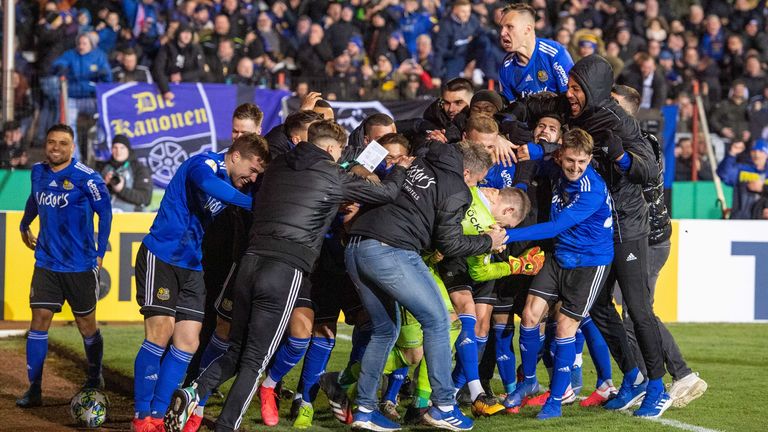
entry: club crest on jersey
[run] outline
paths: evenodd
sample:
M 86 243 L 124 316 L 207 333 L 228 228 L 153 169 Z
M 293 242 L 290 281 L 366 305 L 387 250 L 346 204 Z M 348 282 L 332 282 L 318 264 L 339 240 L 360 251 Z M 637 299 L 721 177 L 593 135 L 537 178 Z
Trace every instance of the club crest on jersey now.
M 547 72 L 543 70 L 539 70 L 541 71 L 538 71 L 537 76 L 538 80 L 542 82 L 546 82 L 548 79 L 549 78 Z
M 71 181 L 67 180 L 69 179 L 64 179 L 62 183 L 62 187 L 66 190 L 71 190 L 75 187 L 74 186 Z
M 227 299 L 225 299 L 224 301 L 223 299 L 221 306 L 223 310 L 228 312 L 232 311 L 233 302 L 231 300 Z
M 170 299 L 170 291 L 168 288 L 160 287 L 158 290 L 156 295 L 159 300 L 166 301 Z

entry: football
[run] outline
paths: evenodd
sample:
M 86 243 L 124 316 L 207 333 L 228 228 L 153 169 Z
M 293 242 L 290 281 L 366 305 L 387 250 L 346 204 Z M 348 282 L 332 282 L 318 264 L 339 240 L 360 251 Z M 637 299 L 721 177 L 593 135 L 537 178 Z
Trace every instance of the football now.
M 70 403 L 70 413 L 72 417 L 78 425 L 93 428 L 99 427 L 105 422 L 109 403 L 107 396 L 100 390 L 93 388 L 86 388 L 74 395 Z

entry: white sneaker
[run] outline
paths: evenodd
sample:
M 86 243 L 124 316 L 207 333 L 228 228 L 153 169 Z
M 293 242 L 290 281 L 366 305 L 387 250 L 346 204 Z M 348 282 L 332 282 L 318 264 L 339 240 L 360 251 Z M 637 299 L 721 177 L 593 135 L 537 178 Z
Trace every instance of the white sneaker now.
M 680 408 L 687 406 L 692 401 L 698 398 L 704 394 L 708 387 L 708 385 L 704 380 L 699 377 L 697 372 L 694 372 L 679 380 L 673 382 L 668 391 L 668 393 L 673 400 L 673 407 Z

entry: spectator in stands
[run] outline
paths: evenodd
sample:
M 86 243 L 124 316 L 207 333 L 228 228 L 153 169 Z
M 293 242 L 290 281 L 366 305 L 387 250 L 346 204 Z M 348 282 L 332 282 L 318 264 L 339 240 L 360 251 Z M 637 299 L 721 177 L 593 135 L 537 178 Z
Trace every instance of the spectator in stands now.
M 742 141 L 733 142 L 726 156 L 718 166 L 717 173 L 724 183 L 734 188 L 731 215 L 731 219 L 748 219 L 752 218 L 753 207 L 760 198 L 768 194 L 768 163 L 768 143 L 761 138 L 754 142 L 750 154 L 750 163 L 738 163 L 737 156 L 745 150 L 745 145 Z
M 309 37 L 305 43 L 297 51 L 303 54 L 297 58 L 297 64 L 302 76 L 316 80 L 324 75 L 326 62 L 333 60 L 333 54 L 332 49 L 328 40 L 324 38 L 325 33 L 322 27 L 318 24 L 312 24 L 310 31 Z M 319 86 L 310 86 L 315 88 Z
M 160 15 L 158 6 L 154 0 L 122 0 L 124 14 L 129 27 L 133 29 L 134 36 L 138 37 L 140 33 L 145 32 L 147 36 L 157 38 L 161 33 L 156 24 Z
M 751 136 L 756 137 L 763 137 L 768 136 L 768 83 L 757 95 L 756 95 L 751 98 L 748 108 L 748 114 Z
M 478 47 L 475 42 L 481 38 L 483 30 L 479 20 L 472 14 L 471 3 L 467 0 L 456 0 L 451 7 L 451 14 L 439 22 L 440 31 L 436 34 L 434 46 L 435 54 L 434 72 L 445 80 L 451 79 L 460 76 L 462 72 L 477 60 L 477 55 L 482 53 L 473 52 L 473 46 L 476 52 Z
M 43 142 L 48 128 L 58 122 L 60 87 L 58 76 L 50 70 L 54 61 L 67 49 L 67 45 L 73 44 L 73 40 L 67 37 L 63 25 L 63 17 L 56 11 L 49 10 L 46 3 L 46 9 L 36 28 L 38 46 L 45 49 L 38 49 L 38 56 L 36 64 L 36 73 L 38 74 L 41 93 L 41 104 L 37 131 L 36 142 Z
M 152 75 L 150 71 L 146 66 L 138 65 L 138 58 L 136 52 L 133 48 L 127 48 L 122 51 L 118 57 L 119 65 L 112 70 L 113 78 L 115 82 L 125 83 L 128 82 L 138 82 L 153 83 Z
M 121 28 L 120 21 L 120 17 L 117 12 L 108 12 L 107 19 L 97 25 L 96 30 L 99 38 L 98 47 L 103 51 L 108 54 L 112 53 L 116 45 Z
M 407 78 L 396 70 L 397 66 L 395 56 L 391 53 L 387 52 L 379 55 L 377 59 L 376 64 L 373 68 L 374 73 L 370 78 L 365 81 L 366 85 L 365 93 L 367 98 L 377 100 L 397 100 L 399 97 L 399 85 Z
M 700 49 L 702 55 L 719 62 L 723 57 L 725 53 L 725 32 L 723 28 L 720 19 L 717 15 L 711 14 L 706 18 L 705 33 L 701 36 Z
M 191 82 L 200 82 L 203 76 L 204 66 L 203 52 L 199 45 L 194 42 L 192 29 L 187 26 L 180 26 L 173 41 L 163 45 L 154 61 L 153 70 L 153 76 L 163 97 L 167 100 L 171 100 L 174 96 L 169 85 L 170 83 Z
M 23 142 L 23 138 L 20 121 L 9 121 L 4 124 L 3 131 L 3 143 L 0 149 L 0 169 L 20 168 L 29 168 L 29 162 L 26 147 Z
M 333 16 L 331 25 L 326 27 L 326 37 L 329 38 L 334 57 L 338 56 L 346 49 L 348 41 L 355 35 L 360 35 L 360 30 L 353 23 L 353 10 L 349 7 L 342 8 L 341 3 L 331 2 L 328 6 L 328 16 Z
M 750 138 L 749 126 L 747 116 L 747 89 L 743 81 L 738 80 L 733 83 L 727 99 L 719 103 L 712 112 L 710 118 L 710 129 L 725 139 L 731 141 L 748 141 Z
M 232 76 L 230 80 L 230 84 L 251 86 L 259 84 L 259 79 L 256 75 L 255 77 L 253 60 L 247 57 L 241 57 L 237 64 L 236 75 Z
M 640 38 L 632 34 L 629 27 L 623 26 L 618 28 L 616 36 L 616 41 L 619 45 L 620 49 L 619 56 L 625 63 L 630 62 L 636 53 L 645 49 L 645 42 Z
M 744 74 L 741 79 L 746 85 L 750 97 L 761 95 L 768 82 L 765 71 L 758 56 L 754 54 L 748 56 L 747 54 L 744 65 Z M 734 77 L 738 75 L 730 75 Z
M 743 41 L 738 34 L 732 34 L 727 37 L 725 52 L 720 63 L 720 82 L 726 85 L 730 83 L 734 78 L 742 76 L 744 72 L 745 62 L 745 54 Z
M 367 56 L 372 59 L 377 58 L 378 54 L 384 52 L 386 49 L 388 35 L 392 30 L 390 25 L 382 12 L 377 12 L 371 16 L 370 24 L 366 28 L 364 36 L 364 44 Z
M 407 59 L 411 57 L 407 49 L 404 44 L 405 42 L 401 31 L 395 31 L 390 34 L 387 40 L 387 52 L 393 54 L 395 60 L 398 65 L 402 63 Z
M 256 63 L 262 66 L 267 70 L 271 71 L 276 70 L 277 64 L 295 56 L 294 50 L 291 45 L 288 39 L 277 30 L 271 17 L 265 12 L 258 14 L 257 23 L 257 38 L 249 45 L 248 54 L 251 58 L 254 58 Z
M 78 141 L 77 120 L 80 114 L 91 116 L 96 115 L 96 91 L 95 84 L 99 82 L 112 82 L 111 69 L 105 53 L 96 47 L 89 34 L 80 34 L 77 38 L 76 48 L 68 50 L 53 62 L 52 67 L 55 74 L 66 77 L 68 82 L 67 115 L 67 121 L 75 133 L 74 140 L 77 147 Z
M 625 68 L 619 80 L 620 84 L 627 85 L 637 90 L 641 95 L 640 109 L 659 109 L 665 104 L 668 90 L 666 80 L 661 70 L 657 69 L 656 60 L 647 53 L 641 52 L 635 56 L 635 61 L 629 67 Z
M 97 169 L 101 174 L 110 192 L 113 212 L 141 212 L 150 204 L 152 196 L 151 172 L 145 165 L 137 160 L 131 148 L 130 141 L 127 136 L 118 134 L 112 140 L 111 158 Z
M 768 220 L 768 196 L 764 196 L 758 200 L 753 206 L 752 213 L 752 219 Z
M 360 98 L 361 94 L 361 87 L 363 79 L 361 73 L 357 69 L 352 66 L 351 58 L 349 54 L 345 52 L 336 57 L 329 68 L 327 76 L 329 85 L 325 88 L 329 99 L 334 100 L 356 100 Z
M 761 54 L 764 58 L 767 51 L 768 53 L 768 36 L 763 29 L 761 31 L 761 23 L 759 18 L 753 18 L 748 21 L 744 28 L 743 36 L 745 39 L 745 49 L 748 51 L 755 50 Z
M 425 35 L 429 37 L 434 25 L 432 18 L 427 14 L 422 11 L 418 0 L 405 0 L 403 3 L 403 12 L 399 21 L 399 27 L 402 32 L 406 47 L 411 55 L 416 55 L 417 49 L 417 40 L 420 36 Z
M 239 59 L 236 56 L 234 42 L 230 39 L 220 39 L 218 45 L 217 51 L 215 55 L 207 58 L 206 62 L 206 66 L 209 82 L 224 83 L 229 81 L 235 73 L 236 67 Z
M 221 3 L 221 13 L 229 17 L 230 24 L 231 28 L 230 32 L 230 36 L 244 40 L 248 29 L 248 24 L 246 18 L 240 11 L 239 4 L 239 0 L 223 0 Z
M 204 34 L 200 34 L 200 45 L 206 58 L 215 56 L 218 49 L 219 41 L 223 39 L 231 39 L 231 27 L 229 17 L 224 14 L 219 14 L 214 17 L 213 24 L 213 32 L 207 32 Z M 240 42 L 242 45 L 242 38 Z
M 201 41 L 211 32 L 215 31 L 215 27 L 211 19 L 209 9 L 203 4 L 199 4 L 195 9 L 192 22 L 190 24 L 193 29 L 200 37 Z

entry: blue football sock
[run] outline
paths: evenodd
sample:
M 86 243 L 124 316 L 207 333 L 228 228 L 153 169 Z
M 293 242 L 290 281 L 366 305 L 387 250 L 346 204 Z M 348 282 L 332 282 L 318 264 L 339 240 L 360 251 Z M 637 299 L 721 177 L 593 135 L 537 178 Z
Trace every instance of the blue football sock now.
M 151 405 L 151 416 L 157 418 L 163 418 L 168 408 L 172 394 L 182 383 L 188 366 L 194 353 L 189 353 L 181 350 L 172 345 L 161 363 L 159 375 Z
M 586 317 L 580 325 L 580 329 L 584 337 L 596 370 L 597 376 L 596 388 L 600 387 L 604 381 L 612 379 L 612 369 L 610 352 L 607 343 L 594 322 L 592 321 L 591 317 Z
M 29 330 L 26 345 L 26 354 L 28 378 L 31 386 L 35 387 L 39 389 L 41 385 L 44 362 L 47 354 L 48 346 L 48 331 L 43 331 Z
M 571 381 L 571 372 L 575 357 L 575 337 L 569 337 L 567 338 L 556 338 L 556 349 L 554 361 L 554 368 L 551 386 L 551 397 L 556 401 L 561 401 L 563 396 Z
M 371 322 L 369 320 L 368 322 L 354 326 L 352 337 L 352 349 L 351 349 L 348 363 L 348 367 L 355 363 L 361 362 L 363 356 L 366 348 L 370 340 L 372 332 Z
M 151 404 L 158 379 L 160 371 L 160 363 L 165 349 L 145 339 L 142 344 L 136 356 L 134 367 L 134 398 L 136 418 L 142 419 L 149 416 L 151 412 Z
M 92 336 L 83 338 L 86 357 L 88 364 L 87 377 L 90 379 L 97 379 L 101 374 L 102 370 L 103 348 L 103 339 L 99 329 Z
M 228 349 L 229 345 L 228 341 L 223 340 L 214 334 L 211 338 L 201 357 L 199 370 L 200 369 L 201 373 L 213 362 L 224 354 L 225 354 Z M 203 395 L 199 395 L 200 397 L 199 406 L 205 406 L 210 393 Z
M 404 382 L 409 370 L 407 366 L 396 370 L 389 374 L 388 379 L 388 384 L 387 389 L 384 396 L 384 401 L 390 401 L 397 404 L 397 396 Z
M 475 333 L 476 317 L 469 314 L 460 314 L 459 319 L 461 323 L 461 331 L 455 343 L 456 353 L 456 368 L 454 369 L 453 378 L 455 388 L 460 389 L 468 382 L 479 379 L 478 368 L 478 351 Z
M 514 324 L 504 324 L 494 325 L 494 335 L 496 342 L 495 346 L 496 360 L 500 376 L 506 392 L 510 393 L 514 390 L 516 377 L 516 363 L 512 345 L 514 334 Z
M 335 344 L 335 339 L 323 337 L 313 336 L 312 341 L 306 354 L 303 366 L 301 377 L 300 388 L 302 392 L 302 399 L 306 402 L 312 403 L 316 398 L 319 388 L 319 379 L 324 372 Z
M 541 348 L 543 342 L 540 336 L 540 325 L 538 324 L 532 327 L 526 327 L 521 324 L 519 342 L 523 372 L 525 380 L 536 380 L 536 367 L 538 358 L 538 354 Z
M 649 380 L 646 390 L 648 394 L 656 395 L 660 394 L 665 391 L 662 378 L 653 379 Z
M 309 344 L 311 338 L 297 338 L 290 336 L 287 340 L 280 348 L 275 356 L 275 360 L 268 373 L 269 378 L 276 383 L 282 380 L 285 375 L 303 358 Z
M 642 374 L 637 366 L 626 373 L 623 378 L 623 381 L 632 385 L 638 385 L 643 382 L 644 378 L 643 374 Z

